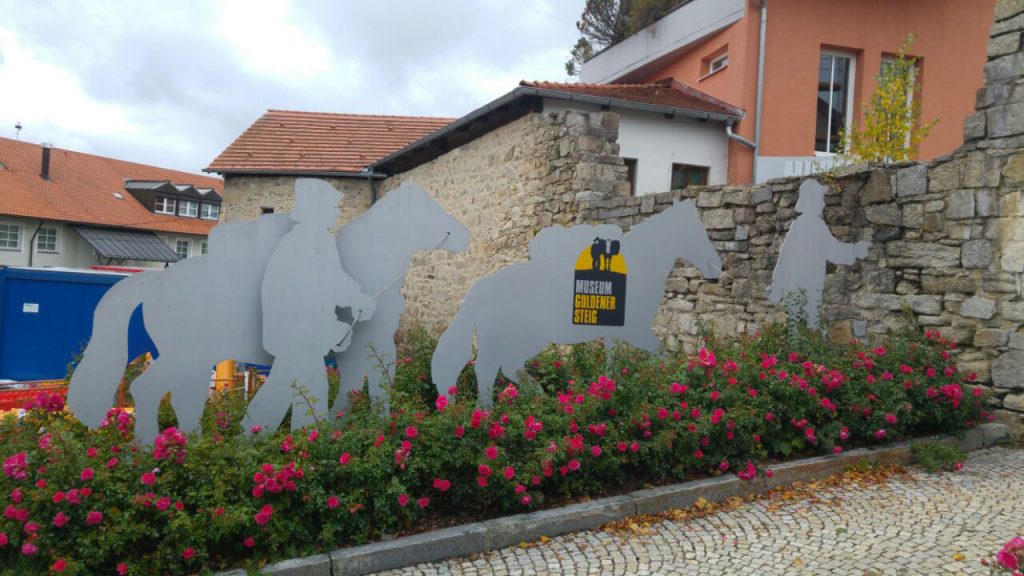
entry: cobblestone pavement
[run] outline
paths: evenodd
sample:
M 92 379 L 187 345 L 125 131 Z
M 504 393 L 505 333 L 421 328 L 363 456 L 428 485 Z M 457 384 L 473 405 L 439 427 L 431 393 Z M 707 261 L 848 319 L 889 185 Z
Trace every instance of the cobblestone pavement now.
M 764 500 L 695 520 L 655 524 L 647 535 L 627 535 L 589 531 L 560 536 L 531 548 L 516 547 L 383 573 L 390 576 L 467 575 L 626 574 L 802 575 L 809 574 L 894 575 L 989 574 L 978 558 L 988 557 L 1014 535 L 1024 533 L 1024 450 L 999 447 L 971 453 L 962 472 L 934 475 L 915 470 L 907 477 L 895 477 L 881 486 L 822 489 L 817 496 L 828 503 L 796 501 L 779 508 Z

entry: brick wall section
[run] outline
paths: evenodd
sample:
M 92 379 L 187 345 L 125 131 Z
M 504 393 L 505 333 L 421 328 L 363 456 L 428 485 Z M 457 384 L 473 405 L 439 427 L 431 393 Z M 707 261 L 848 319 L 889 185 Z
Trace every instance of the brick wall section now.
M 871 240 L 869 257 L 851 266 L 829 266 L 821 318 L 836 340 L 885 334 L 900 325 L 902 310 L 910 310 L 921 327 L 936 329 L 959 344 L 958 363 L 964 372 L 974 372 L 995 391 L 991 403 L 997 418 L 1024 432 L 1024 300 L 1020 291 L 1024 263 L 1024 62 L 1021 41 L 1024 25 L 1024 0 L 999 0 L 985 69 L 986 85 L 978 94 L 977 111 L 964 122 L 965 144 L 952 155 L 927 163 L 848 168 L 841 173 L 819 175 L 817 179 L 830 186 L 824 216 L 834 236 L 843 241 Z M 723 257 L 723 275 L 719 281 L 704 281 L 695 268 L 679 264 L 670 276 L 655 329 L 670 349 L 696 345 L 699 318 L 724 335 L 749 334 L 765 323 L 783 318 L 780 307 L 771 305 L 764 296 L 785 234 L 796 215 L 793 209 L 800 180 L 794 177 L 742 188 L 705 187 L 636 198 L 588 198 L 580 204 L 580 223 L 613 223 L 627 227 L 671 205 L 675 198 L 695 198 L 708 233 Z
M 293 176 L 241 176 L 227 175 L 225 179 L 224 192 L 224 213 L 222 221 L 255 220 L 261 213 L 262 207 L 273 208 L 275 212 L 290 212 L 294 202 L 294 183 L 297 178 Z M 342 203 L 342 211 L 338 223 L 343 223 L 366 211 L 370 205 L 371 199 L 370 185 L 367 181 L 350 178 L 326 177 L 316 177 L 330 183 L 345 194 Z
M 471 245 L 463 255 L 438 251 L 416 255 L 409 267 L 403 289 L 407 307 L 402 326 L 418 323 L 439 335 L 453 318 L 468 288 L 479 278 L 527 258 L 527 244 L 539 230 L 553 224 L 569 225 L 576 220 L 576 197 L 612 197 L 629 193 L 625 167 L 618 153 L 618 114 L 569 111 L 558 113 L 531 113 L 488 133 L 432 161 L 385 180 L 379 188 L 386 193 L 406 181 L 416 182 L 435 198 L 444 209 L 471 229 Z

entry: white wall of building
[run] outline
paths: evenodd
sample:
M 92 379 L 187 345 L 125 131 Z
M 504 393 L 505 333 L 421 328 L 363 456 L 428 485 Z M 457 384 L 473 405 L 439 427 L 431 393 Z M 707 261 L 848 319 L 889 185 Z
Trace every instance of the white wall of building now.
M 703 121 L 686 117 L 666 118 L 663 114 L 613 108 L 620 116 L 619 131 L 620 157 L 637 159 L 636 195 L 669 191 L 673 164 L 684 164 L 709 167 L 708 185 L 725 184 L 727 180 L 728 162 L 728 141 L 723 122 Z M 545 101 L 545 112 L 559 112 L 569 109 L 595 111 L 600 111 L 599 106 L 551 99 Z
M 62 223 L 46 222 L 43 227 L 57 230 L 57 250 L 53 252 L 39 250 L 37 246 L 32 245 L 31 267 L 39 267 L 88 268 L 94 266 L 107 264 L 106 259 L 101 259 L 92 247 L 70 225 Z M 30 263 L 29 249 L 32 237 L 40 223 L 40 220 L 4 217 L 0 216 L 0 224 L 19 226 L 20 234 L 20 241 L 18 250 L 0 248 L 0 265 L 6 266 L 29 267 Z M 199 256 L 205 236 L 165 234 L 156 234 L 163 241 L 174 251 L 177 240 L 189 242 L 191 256 Z M 136 268 L 163 268 L 165 263 L 130 260 L 126 262 L 113 264 Z

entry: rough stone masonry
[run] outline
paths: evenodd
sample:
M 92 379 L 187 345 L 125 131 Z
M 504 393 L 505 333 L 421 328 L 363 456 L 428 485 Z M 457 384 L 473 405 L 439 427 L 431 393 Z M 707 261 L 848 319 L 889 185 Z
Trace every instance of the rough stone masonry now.
M 1021 42 L 1024 25 L 1024 0 L 999 0 L 985 67 L 985 85 L 977 95 L 976 112 L 964 122 L 964 145 L 953 154 L 925 164 L 862 166 L 814 176 L 830 187 L 824 217 L 834 235 L 842 241 L 871 240 L 870 256 L 854 265 L 828 268 L 822 317 L 836 340 L 885 334 L 905 322 L 902 312 L 910 313 L 920 327 L 936 330 L 959 344 L 958 365 L 993 387 L 992 406 L 998 419 L 1024 432 L 1024 323 L 1024 197 L 1024 54 Z M 693 188 L 634 198 L 589 194 L 579 200 L 578 223 L 617 223 L 625 228 L 669 206 L 675 198 L 695 198 L 704 223 L 723 260 L 723 276 L 719 282 L 705 282 L 695 268 L 679 265 L 671 276 L 655 328 L 668 347 L 691 346 L 697 341 L 698 319 L 709 322 L 719 335 L 752 333 L 765 323 L 783 318 L 781 310 L 768 302 L 765 295 L 782 242 L 793 219 L 799 178 L 789 178 L 754 186 Z

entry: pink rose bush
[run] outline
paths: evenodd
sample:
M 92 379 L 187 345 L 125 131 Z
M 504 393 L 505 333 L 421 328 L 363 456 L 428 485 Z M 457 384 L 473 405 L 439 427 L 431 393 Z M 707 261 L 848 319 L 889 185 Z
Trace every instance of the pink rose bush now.
M 21 421 L 9 419 L 0 423 L 0 566 L 15 573 L 180 574 L 242 566 L 256 568 L 268 561 L 367 541 L 423 524 L 533 510 L 620 489 L 625 484 L 670 482 L 695 475 L 734 475 L 745 480 L 771 476 L 766 459 L 840 452 L 849 447 L 878 444 L 913 435 L 960 431 L 988 418 L 972 378 L 955 370 L 955 348 L 935 333 L 891 339 L 874 346 L 838 346 L 811 338 L 791 342 L 785 327 L 773 327 L 757 337 L 739 341 L 706 340 L 694 355 L 652 356 L 630 348 L 607 350 L 594 343 L 545 352 L 530 361 L 515 382 L 504 378 L 494 386 L 493 408 L 479 408 L 471 370 L 465 372 L 457 385 L 439 395 L 428 373 L 434 344 L 423 336 L 409 337 L 393 383 L 390 415 L 372 405 L 363 393 L 352 394 L 343 410 L 303 430 L 242 430 L 245 401 L 229 393 L 215 395 L 207 405 L 200 432 L 188 435 L 177 428 L 169 403 L 161 408 L 161 432 L 153 446 L 141 446 L 132 439 L 133 419 L 129 410 L 112 409 L 98 430 L 87 430 L 49 396 L 38 398 Z M 1012 542 L 998 554 L 999 565 L 1019 572 L 1020 546 Z M 328 373 L 334 390 L 338 384 L 336 371 Z

